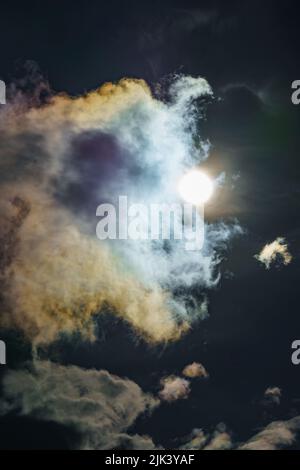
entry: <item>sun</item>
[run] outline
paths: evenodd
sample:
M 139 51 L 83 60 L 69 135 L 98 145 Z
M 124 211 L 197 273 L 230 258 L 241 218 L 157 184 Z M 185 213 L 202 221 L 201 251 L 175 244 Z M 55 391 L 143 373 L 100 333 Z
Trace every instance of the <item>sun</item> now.
M 181 196 L 185 201 L 194 205 L 202 204 L 208 201 L 213 194 L 214 186 L 212 181 L 206 174 L 199 170 L 191 170 L 186 174 L 182 177 L 179 183 L 178 189 Z

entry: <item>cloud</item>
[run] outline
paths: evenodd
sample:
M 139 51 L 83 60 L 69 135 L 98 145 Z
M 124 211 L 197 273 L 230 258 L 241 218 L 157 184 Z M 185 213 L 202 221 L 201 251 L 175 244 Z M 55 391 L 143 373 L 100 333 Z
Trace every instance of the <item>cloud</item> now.
M 230 449 L 235 450 L 272 450 L 287 449 L 295 445 L 300 432 L 300 417 L 297 416 L 289 420 L 283 421 L 275 421 L 271 423 L 251 438 L 246 443 L 238 443 L 233 441 L 231 434 L 223 423 L 219 424 L 212 433 L 205 433 L 202 429 L 198 428 L 194 429 L 191 434 L 183 439 L 184 443 L 177 448 L 184 450 L 226 450 Z
M 87 370 L 74 366 L 64 366 L 45 361 L 37 361 L 26 370 L 8 371 L 3 380 L 3 397 L 0 403 L 0 413 L 3 415 L 12 411 L 16 412 L 22 416 L 30 416 L 40 420 L 53 421 L 73 428 L 82 435 L 81 448 L 98 449 L 124 448 L 131 449 L 154 449 L 154 444 L 148 436 L 129 435 L 126 431 L 142 413 L 149 412 L 157 406 L 158 400 L 142 391 L 137 384 L 127 379 L 122 379 L 103 370 Z
M 206 443 L 207 443 L 208 437 L 204 432 L 202 429 L 195 428 L 184 440 L 187 441 L 179 447 L 179 449 L 184 450 L 202 450 Z
M 133 381 L 115 376 L 104 370 L 84 369 L 73 365 L 65 366 L 47 361 L 36 360 L 20 370 L 8 370 L 2 380 L 2 397 L 0 401 L 0 415 L 4 416 L 12 412 L 22 416 L 28 416 L 39 420 L 56 422 L 74 429 L 81 436 L 80 449 L 128 449 L 143 450 L 159 448 L 153 442 L 151 437 L 130 433 L 130 428 L 141 414 L 150 414 L 161 402 L 150 394 L 144 393 L 138 385 Z M 293 446 L 300 431 L 300 417 L 295 417 L 289 420 L 272 422 L 245 443 L 235 443 L 225 425 L 221 423 L 211 432 L 206 433 L 200 428 L 193 430 L 189 436 L 185 437 L 177 448 L 183 450 L 274 450 Z M 169 402 L 187 398 L 190 392 L 189 382 L 179 377 L 169 376 L 160 381 L 163 387 L 159 394 L 159 398 Z
M 205 368 L 202 364 L 195 362 L 193 362 L 185 367 L 182 372 L 183 375 L 189 378 L 193 378 L 198 377 L 208 378 L 209 376 Z
M 215 428 L 214 432 L 205 434 L 202 429 L 194 429 L 190 435 L 185 438 L 185 443 L 178 448 L 184 450 L 227 450 L 232 448 L 233 444 L 230 435 L 226 429 L 226 427 L 222 422 Z
M 8 202 L 15 193 L 5 189 L 1 206 L 7 198 L 6 214 L 12 212 L 8 221 L 9 226 L 3 238 L 6 249 L 3 259 L 4 278 L 7 285 L 4 293 L 5 307 L 1 318 L 2 326 L 19 327 L 34 344 L 46 344 L 56 339 L 61 332 L 71 333 L 78 330 L 85 337 L 93 341 L 94 333 L 93 315 L 105 309 L 105 305 L 109 305 L 116 315 L 120 316 L 151 341 L 168 340 L 177 338 L 186 326 L 182 324 L 176 332 L 175 322 L 168 307 L 168 294 L 157 286 L 147 290 L 136 277 L 124 272 L 107 247 L 83 233 L 73 224 L 69 214 L 63 208 L 59 208 L 38 191 L 23 187 L 19 189 L 18 194 L 22 194 L 22 199 L 12 199 L 13 203 Z
M 288 246 L 285 242 L 285 238 L 279 237 L 271 243 L 265 245 L 259 254 L 255 255 L 256 259 L 265 265 L 266 269 L 270 269 L 271 265 L 280 259 L 284 265 L 288 265 L 292 260 L 292 256 L 288 250 Z
M 186 252 L 184 240 L 174 240 L 167 244 L 162 240 L 138 242 L 127 240 L 96 240 L 96 207 L 103 202 L 115 204 L 120 195 L 127 195 L 130 201 L 144 204 L 178 202 L 177 181 L 183 172 L 207 158 L 208 146 L 202 142 L 197 130 L 198 114 L 193 102 L 197 98 L 211 94 L 210 86 L 204 78 L 177 77 L 170 88 L 170 100 L 166 102 L 156 99 L 144 80 L 122 79 L 118 84 L 106 83 L 97 90 L 75 98 L 62 94 L 53 94 L 44 102 L 39 102 L 36 93 L 33 100 L 20 92 L 0 113 L 0 154 L 1 280 L 5 287 L 0 324 L 10 328 L 19 327 L 34 344 L 48 343 L 56 339 L 60 333 L 78 331 L 87 338 L 94 339 L 94 315 L 109 311 L 128 322 L 136 332 L 150 342 L 174 340 L 189 329 L 192 323 L 207 316 L 206 290 L 216 285 L 219 279 L 218 268 L 224 250 L 232 238 L 242 232 L 238 224 L 215 223 L 207 226 L 205 244 L 200 252 Z M 198 295 L 193 294 L 197 285 Z
M 297 416 L 287 421 L 276 421 L 272 422 L 246 442 L 241 444 L 233 441 L 230 433 L 223 423 L 218 425 L 213 433 L 206 433 L 201 429 L 194 429 L 190 435 L 183 439 L 185 442 L 178 448 L 185 450 L 226 450 L 230 449 L 235 450 L 275 450 L 289 448 L 295 444 L 298 435 L 300 431 L 300 417 Z
M 228 450 L 232 448 L 232 443 L 230 434 L 229 434 L 225 431 L 218 431 L 217 429 L 213 435 L 210 441 L 207 446 L 205 446 L 203 450 Z
M 171 402 L 175 401 L 179 399 L 184 399 L 188 398 L 190 391 L 190 385 L 188 380 L 178 377 L 174 376 L 170 376 L 161 380 L 162 388 L 159 393 L 159 397 L 164 401 Z
M 295 417 L 287 421 L 277 421 L 273 422 L 253 437 L 246 443 L 239 446 L 238 450 L 275 450 L 289 447 L 296 441 L 297 434 L 300 430 L 300 417 Z
M 281 397 L 282 393 L 280 388 L 278 387 L 269 387 L 265 390 L 264 395 L 264 403 L 267 405 L 279 405 L 281 400 Z

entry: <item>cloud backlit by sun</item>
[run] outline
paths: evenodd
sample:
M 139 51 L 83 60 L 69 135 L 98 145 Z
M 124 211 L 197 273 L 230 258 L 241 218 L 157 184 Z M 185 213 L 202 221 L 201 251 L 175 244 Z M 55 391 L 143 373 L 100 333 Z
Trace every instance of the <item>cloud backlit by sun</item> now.
M 204 78 L 178 77 L 169 89 L 170 102 L 157 99 L 143 80 L 125 79 L 116 84 L 108 83 L 85 95 L 74 98 L 64 94 L 53 94 L 47 103 L 42 104 L 21 95 L 0 111 L 1 146 L 0 151 L 1 236 L 2 240 L 1 275 L 4 287 L 2 326 L 19 327 L 34 344 L 48 343 L 59 337 L 60 333 L 77 331 L 87 338 L 94 339 L 94 316 L 108 311 L 126 321 L 136 333 L 151 342 L 174 340 L 189 329 L 192 323 L 207 315 L 206 290 L 218 283 L 219 246 L 223 249 L 232 236 L 241 233 L 238 225 L 213 224 L 207 227 L 204 249 L 196 253 L 188 253 L 184 248 L 184 242 L 170 243 L 167 249 L 163 241 L 139 243 L 101 242 L 95 237 L 96 209 L 101 202 L 113 202 L 123 193 L 136 202 L 163 203 L 180 198 L 176 183 L 183 174 L 207 157 L 208 146 L 202 143 L 196 127 L 198 116 L 192 100 L 212 93 L 209 85 Z M 196 285 L 199 293 L 196 297 L 192 292 Z

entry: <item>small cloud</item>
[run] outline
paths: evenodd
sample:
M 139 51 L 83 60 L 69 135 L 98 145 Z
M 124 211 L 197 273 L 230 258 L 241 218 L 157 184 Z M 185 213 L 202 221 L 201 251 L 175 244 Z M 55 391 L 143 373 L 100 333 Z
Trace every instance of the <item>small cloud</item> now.
M 233 446 L 230 434 L 229 434 L 225 425 L 226 424 L 220 423 L 216 428 L 213 433 L 205 434 L 202 429 L 197 428 L 192 431 L 190 435 L 185 438 L 185 443 L 179 447 L 182 450 L 224 450 L 231 449 Z
M 271 243 L 265 245 L 259 254 L 255 255 L 256 259 L 265 265 L 266 269 L 270 269 L 271 264 L 280 259 L 284 265 L 288 265 L 292 260 L 292 256 L 288 250 L 288 246 L 285 242 L 285 238 L 279 237 Z
M 238 448 L 240 450 L 275 450 L 290 447 L 295 441 L 298 434 L 300 430 L 300 417 L 296 417 L 286 421 L 277 421 L 273 422 L 260 432 L 253 437 L 247 442 Z
M 163 400 L 168 402 L 172 402 L 181 399 L 186 399 L 190 392 L 190 384 L 188 380 L 175 376 L 170 376 L 161 380 L 162 389 L 159 393 L 159 397 Z
M 279 387 L 269 387 L 265 390 L 264 395 L 264 404 L 268 406 L 269 405 L 279 405 L 280 403 L 282 391 L 281 390 Z
M 203 378 L 208 378 L 209 376 L 205 368 L 202 364 L 195 362 L 193 362 L 185 367 L 182 372 L 183 375 L 190 378 L 202 377 Z
M 195 428 L 189 435 L 185 437 L 184 442 L 185 440 L 184 444 L 179 447 L 179 449 L 184 450 L 200 450 L 204 447 L 207 442 L 208 438 L 205 434 L 202 429 Z
M 205 446 L 203 450 L 228 450 L 232 448 L 232 443 L 230 434 L 224 430 L 225 431 L 222 431 L 216 430 L 211 440 L 207 446 Z

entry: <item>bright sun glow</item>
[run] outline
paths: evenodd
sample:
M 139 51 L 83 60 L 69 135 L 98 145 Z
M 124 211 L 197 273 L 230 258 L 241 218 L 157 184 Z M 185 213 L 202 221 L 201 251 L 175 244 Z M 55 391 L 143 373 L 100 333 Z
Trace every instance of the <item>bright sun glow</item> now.
M 202 172 L 198 170 L 192 170 L 183 176 L 179 183 L 179 192 L 182 198 L 187 202 L 196 205 L 207 202 L 211 196 L 213 192 L 213 183 L 209 177 Z

